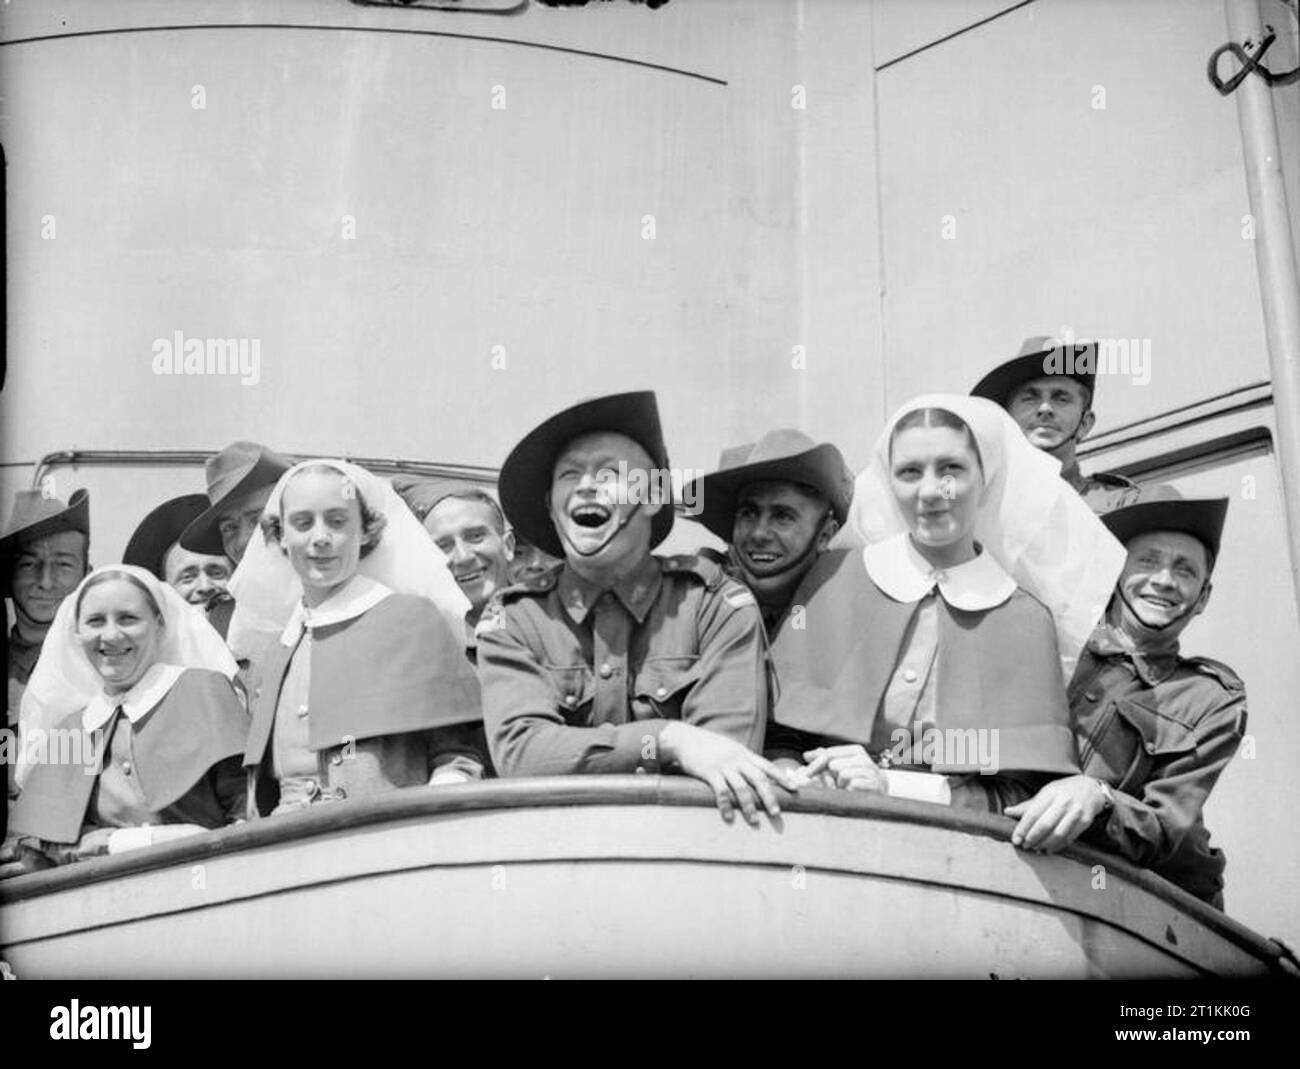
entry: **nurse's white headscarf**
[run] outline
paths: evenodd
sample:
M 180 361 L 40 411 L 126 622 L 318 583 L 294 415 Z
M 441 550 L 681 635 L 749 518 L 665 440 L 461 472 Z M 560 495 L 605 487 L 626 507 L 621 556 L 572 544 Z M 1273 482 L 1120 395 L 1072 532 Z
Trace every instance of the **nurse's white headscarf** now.
M 463 634 L 470 602 L 453 579 L 443 554 L 433 543 L 425 529 L 389 483 L 358 466 L 341 460 L 308 460 L 295 465 L 278 480 L 262 514 L 279 516 L 284 488 L 297 473 L 310 466 L 325 466 L 338 472 L 350 481 L 370 511 L 382 514 L 386 521 L 377 544 L 359 563 L 357 572 L 397 592 L 426 597 L 436 606 L 456 636 Z M 228 632 L 230 647 L 239 657 L 254 654 L 271 636 L 279 637 L 303 595 L 302 582 L 277 543 L 269 542 L 259 532 L 254 535 L 228 586 L 236 604 Z
M 220 672 L 232 681 L 239 670 L 235 660 L 215 629 L 209 624 L 202 608 L 188 603 L 174 589 L 143 568 L 115 563 L 94 569 L 61 603 L 43 643 L 40 655 L 20 702 L 20 723 L 24 731 L 53 728 L 73 713 L 82 710 L 105 689 L 103 679 L 90 662 L 77 637 L 77 608 L 85 588 L 107 572 L 129 575 L 148 591 L 163 617 L 163 632 L 154 664 L 176 668 L 203 668 Z M 21 759 L 16 775 L 20 781 L 26 777 Z
M 914 398 L 893 414 L 878 440 L 868 467 L 858 475 L 848 523 L 836 540 L 837 546 L 873 544 L 910 530 L 891 489 L 889 448 L 894 429 L 906 414 L 923 408 L 942 408 L 961 418 L 971 430 L 979 449 L 986 486 L 975 527 L 975 539 L 1020 586 L 1048 606 L 1055 622 L 1063 669 L 1068 677 L 1091 631 L 1104 612 L 1126 560 L 1125 550 L 1060 474 L 1060 462 L 1028 442 L 1019 426 L 1000 406 L 985 399 L 963 395 L 934 394 Z

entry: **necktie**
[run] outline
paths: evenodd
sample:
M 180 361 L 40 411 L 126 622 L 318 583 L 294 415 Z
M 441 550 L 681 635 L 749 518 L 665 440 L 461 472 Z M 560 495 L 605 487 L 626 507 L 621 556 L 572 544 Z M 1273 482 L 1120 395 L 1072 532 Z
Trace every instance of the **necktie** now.
M 628 687 L 628 648 L 632 622 L 631 616 L 612 592 L 606 590 L 597 601 L 594 614 L 593 643 L 595 678 L 595 692 L 593 708 L 594 723 L 627 723 L 630 717 Z

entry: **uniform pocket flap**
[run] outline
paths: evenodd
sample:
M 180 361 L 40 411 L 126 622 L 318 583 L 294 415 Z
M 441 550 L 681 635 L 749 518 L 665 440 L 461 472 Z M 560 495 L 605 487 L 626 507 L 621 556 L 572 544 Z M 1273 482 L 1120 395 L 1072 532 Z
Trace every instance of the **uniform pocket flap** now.
M 1144 700 L 1139 697 L 1129 697 L 1116 700 L 1116 711 L 1140 736 L 1144 750 L 1151 755 L 1164 755 L 1190 752 L 1196 749 L 1197 742 L 1194 733 L 1185 725 L 1159 713 L 1153 700 Z
M 684 696 L 685 692 L 698 680 L 698 657 L 694 656 L 649 659 L 644 662 L 635 680 L 634 690 L 635 696 L 663 704 Z
M 545 669 L 556 694 L 560 708 L 567 710 L 575 710 L 592 701 L 594 694 L 594 682 L 592 669 L 586 665 L 570 666 L 549 666 Z

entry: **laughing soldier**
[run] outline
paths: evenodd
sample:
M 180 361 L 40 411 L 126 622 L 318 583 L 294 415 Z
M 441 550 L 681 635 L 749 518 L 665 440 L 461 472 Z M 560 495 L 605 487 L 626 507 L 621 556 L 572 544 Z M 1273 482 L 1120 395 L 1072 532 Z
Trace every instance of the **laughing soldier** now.
M 731 546 L 727 569 L 749 587 L 758 601 L 769 636 L 774 634 L 799 583 L 845 521 L 853 491 L 853 477 L 837 448 L 829 443 L 818 444 L 798 430 L 774 430 L 755 443 L 726 449 L 719 460 L 719 470 L 698 480 L 696 497 L 702 504 L 696 520 Z
M 484 716 L 495 765 L 503 776 L 677 771 L 708 782 L 726 819 L 738 805 L 748 821 L 757 822 L 759 806 L 775 816 L 779 807 L 770 783 L 790 784 L 788 776 L 760 756 L 767 702 L 762 621 L 752 594 L 712 562 L 696 556 L 656 557 L 649 552 L 669 534 L 673 520 L 672 502 L 643 490 L 662 485 L 669 468 L 653 392 L 636 392 L 590 400 L 555 415 L 525 437 L 512 451 L 501 470 L 499 490 L 506 514 L 522 538 L 565 561 L 544 575 L 506 589 L 480 620 L 478 635 Z
M 1092 409 L 1099 347 L 1097 342 L 1065 343 L 1046 335 L 1027 338 L 1016 357 L 991 370 L 971 391 L 972 396 L 986 397 L 1005 408 L 1024 432 L 1030 443 L 1061 461 L 1061 475 L 1096 513 L 1102 514 L 1132 503 L 1138 495 L 1138 485 L 1116 472 L 1098 472 L 1085 476 L 1081 473 L 1076 456 L 1078 446 L 1092 430 L 1096 416 Z
M 1228 499 L 1185 500 L 1169 487 L 1157 486 L 1143 492 L 1145 500 L 1107 515 L 1102 520 L 1126 546 L 1128 557 L 1106 617 L 1089 641 L 1068 690 L 1082 774 L 1048 783 L 1034 798 L 1006 811 L 1020 820 L 1012 841 L 1026 848 L 1054 852 L 1078 837 L 1149 868 L 1221 909 L 1225 860 L 1222 851 L 1212 846 L 1201 816 L 1204 802 L 1243 738 L 1246 720 L 1245 686 L 1230 668 L 1208 658 L 1179 655 L 1178 636 L 1207 605 Z

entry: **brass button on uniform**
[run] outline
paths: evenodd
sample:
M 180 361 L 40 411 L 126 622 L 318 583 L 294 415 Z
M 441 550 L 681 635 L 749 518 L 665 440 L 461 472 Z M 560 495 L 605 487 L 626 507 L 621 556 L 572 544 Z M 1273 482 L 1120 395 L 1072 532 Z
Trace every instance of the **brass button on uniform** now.
M 341 765 L 343 759 L 340 753 L 336 753 L 330 757 L 330 763 L 334 765 Z
M 132 763 L 128 760 L 122 762 L 121 768 L 124 774 L 129 776 L 132 772 Z
M 307 716 L 309 708 L 307 704 L 303 704 L 298 707 L 297 714 L 299 717 L 303 717 Z
M 904 670 L 902 673 L 902 677 L 903 681 L 909 684 L 916 683 L 919 677 L 917 672 L 910 668 Z
M 613 674 L 613 668 L 608 663 L 604 663 L 599 668 L 599 673 L 602 679 L 609 679 Z
M 655 692 L 656 698 L 662 699 L 667 696 L 668 691 L 666 687 L 660 686 Z
M 567 705 L 572 706 L 576 704 L 577 700 L 577 696 L 573 693 L 566 695 L 564 700 Z

